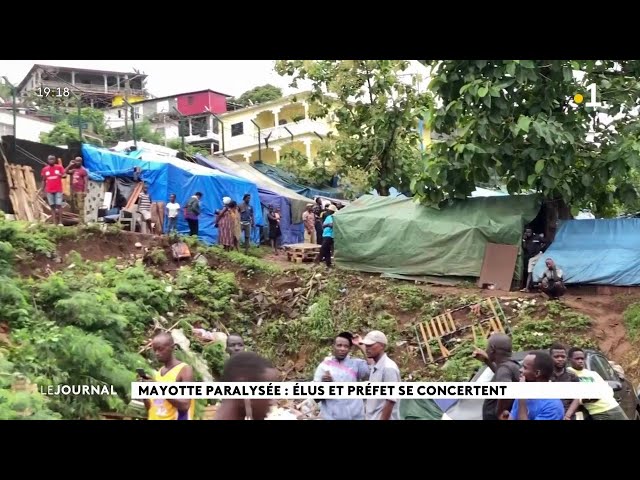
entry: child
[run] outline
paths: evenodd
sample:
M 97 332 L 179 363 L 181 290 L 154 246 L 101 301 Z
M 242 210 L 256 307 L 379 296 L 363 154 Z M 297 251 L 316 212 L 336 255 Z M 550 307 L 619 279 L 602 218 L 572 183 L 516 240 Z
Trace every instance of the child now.
M 177 223 L 178 215 L 180 208 L 180 204 L 176 202 L 176 194 L 171 194 L 169 198 L 169 202 L 166 207 L 168 214 L 168 224 L 167 233 L 177 232 Z

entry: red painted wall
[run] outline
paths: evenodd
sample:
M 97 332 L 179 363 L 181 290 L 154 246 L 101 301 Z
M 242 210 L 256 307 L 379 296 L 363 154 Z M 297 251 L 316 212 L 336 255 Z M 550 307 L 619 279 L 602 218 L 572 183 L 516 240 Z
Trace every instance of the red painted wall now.
M 210 111 L 217 114 L 222 113 L 227 111 L 226 104 L 226 97 L 216 93 L 208 91 L 187 95 L 181 95 L 177 97 L 177 108 L 181 114 L 186 115 L 186 116 L 207 113 L 205 107 L 208 107 Z M 190 105 L 187 97 L 193 97 L 192 103 Z

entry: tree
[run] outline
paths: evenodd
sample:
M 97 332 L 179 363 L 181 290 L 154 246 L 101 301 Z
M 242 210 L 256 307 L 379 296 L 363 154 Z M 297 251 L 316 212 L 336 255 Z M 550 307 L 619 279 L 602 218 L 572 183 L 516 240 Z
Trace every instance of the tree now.
M 0 98 L 1 98 L 8 102 L 12 100 L 12 88 L 8 85 L 4 83 L 0 83 Z
M 635 197 L 635 190 L 630 182 L 631 168 L 639 162 L 638 119 L 632 112 L 638 104 L 640 61 L 499 60 L 448 61 L 423 61 L 433 68 L 430 87 L 438 100 L 427 117 L 427 124 L 441 139 L 433 143 L 418 174 L 412 182 L 412 192 L 424 203 L 435 205 L 452 198 L 463 198 L 469 195 L 479 183 L 505 182 L 510 193 L 540 191 L 549 199 L 562 199 L 576 207 L 591 204 L 602 214 L 618 200 L 631 203 Z M 587 86 L 595 83 L 597 101 L 610 104 L 609 109 L 587 107 L 592 95 Z M 603 122 L 597 112 L 605 112 L 615 117 L 608 125 Z M 577 104 L 573 96 L 580 92 L 585 99 Z
M 282 98 L 283 94 L 280 88 L 267 83 L 266 85 L 258 86 L 245 92 L 239 97 L 230 99 L 229 102 L 244 106 L 255 105 Z
M 329 186 L 334 172 L 323 163 L 312 165 L 306 155 L 291 145 L 287 145 L 282 148 L 279 167 L 295 176 L 298 182 L 307 185 L 318 188 Z
M 408 190 L 411 178 L 416 172 L 420 155 L 418 146 L 420 140 L 417 128 L 418 119 L 427 112 L 430 104 L 430 94 L 419 93 L 416 87 L 419 78 L 411 75 L 408 81 L 401 76 L 410 65 L 408 61 L 385 60 L 327 61 L 294 61 L 276 61 L 276 72 L 293 77 L 292 87 L 296 87 L 299 80 L 311 80 L 313 86 L 310 101 L 313 107 L 309 112 L 313 118 L 324 117 L 331 113 L 336 118 L 335 154 L 336 170 L 348 180 L 358 178 L 358 183 L 374 188 L 382 195 L 388 195 L 390 186 L 401 190 Z
M 46 144 L 59 146 L 68 145 L 79 141 L 79 135 L 78 128 L 70 125 L 67 120 L 63 120 L 63 121 L 56 123 L 53 129 L 49 133 L 43 132 L 40 135 L 40 141 Z
M 40 140 L 44 143 L 55 145 L 66 145 L 80 140 L 79 133 L 78 122 L 82 123 L 82 129 L 83 133 L 87 132 L 102 138 L 111 138 L 111 131 L 107 129 L 103 112 L 97 109 L 91 108 L 82 108 L 79 116 L 77 110 L 71 107 L 57 103 L 56 106 L 47 105 L 40 109 L 40 113 L 51 115 L 54 120 L 58 120 L 52 131 L 48 133 L 43 132 L 40 136 Z M 83 135 L 83 140 L 91 144 L 92 142 Z
M 181 151 L 188 155 L 193 156 L 196 154 L 200 154 L 205 155 L 209 154 L 209 149 L 201 146 L 185 143 L 184 150 L 182 147 L 182 140 L 179 138 L 175 139 L 168 140 L 168 147 L 177 150 Z

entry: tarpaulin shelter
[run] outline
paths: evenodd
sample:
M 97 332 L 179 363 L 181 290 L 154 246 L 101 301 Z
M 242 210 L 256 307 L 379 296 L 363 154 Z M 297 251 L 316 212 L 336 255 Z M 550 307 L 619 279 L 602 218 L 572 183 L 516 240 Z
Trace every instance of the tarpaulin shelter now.
M 334 215 L 335 255 L 336 263 L 346 268 L 370 272 L 419 276 L 479 277 L 481 271 L 486 245 L 490 243 L 520 245 L 524 226 L 536 217 L 541 207 L 541 199 L 538 195 L 482 197 L 457 200 L 451 205 L 438 209 L 417 204 L 414 200 L 400 197 L 395 198 L 366 195 L 358 199 Z M 514 279 L 520 279 L 520 269 L 516 268 Z
M 218 236 L 218 229 L 214 227 L 214 212 L 223 207 L 222 198 L 228 196 L 239 202 L 246 192 L 252 196 L 251 204 L 254 209 L 256 226 L 263 225 L 263 217 L 256 185 L 246 180 L 189 162 L 169 157 L 163 157 L 142 151 L 133 152 L 128 155 L 86 145 L 82 146 L 82 154 L 86 168 L 96 174 L 108 177 L 130 176 L 136 167 L 140 167 L 142 171 L 142 180 L 147 183 L 152 199 L 166 202 L 170 193 L 175 193 L 179 204 L 184 207 L 191 196 L 198 191 L 203 193 L 202 208 L 199 225 L 199 237 L 207 243 L 216 243 Z M 178 230 L 182 233 L 188 233 L 188 225 L 181 211 L 178 221 Z M 252 234 L 252 238 L 255 242 L 259 238 L 258 228 Z
M 318 196 L 338 200 L 345 198 L 341 189 L 333 187 L 316 188 L 299 184 L 296 180 L 295 176 L 278 167 L 261 162 L 256 162 L 251 165 L 255 169 L 266 175 L 277 182 L 281 185 L 298 193 L 308 198 L 314 199 Z
M 617 218 L 615 219 L 586 219 L 562 221 L 553 242 L 537 263 L 533 273 L 534 280 L 539 281 L 545 268 L 545 260 L 550 257 L 563 272 L 565 284 L 587 284 L 621 286 L 636 286 L 640 284 L 640 218 Z
M 302 216 L 307 204 L 312 203 L 311 200 L 279 184 L 246 163 L 236 162 L 220 155 L 210 159 L 198 154 L 194 157 L 199 164 L 232 175 L 249 180 L 257 185 L 261 203 L 266 207 L 273 206 L 280 209 L 281 217 L 280 227 L 282 234 L 281 241 L 283 245 L 300 243 L 304 242 L 304 228 L 302 222 Z M 265 218 L 265 224 L 268 223 Z

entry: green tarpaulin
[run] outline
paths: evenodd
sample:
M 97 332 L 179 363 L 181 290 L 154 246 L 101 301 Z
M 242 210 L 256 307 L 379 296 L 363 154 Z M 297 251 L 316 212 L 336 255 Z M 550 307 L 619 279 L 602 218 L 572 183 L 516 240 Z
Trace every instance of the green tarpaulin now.
M 401 399 L 399 406 L 399 415 L 401 420 L 441 420 L 443 415 L 442 411 L 433 399 Z
M 444 207 L 440 210 L 416 204 L 413 199 L 382 197 L 367 195 L 358 199 L 334 215 L 335 262 L 343 267 L 360 271 L 409 275 L 426 275 L 460 277 L 479 277 L 487 243 L 520 245 L 524 226 L 535 218 L 541 208 L 541 198 L 537 195 L 528 195 L 493 197 L 480 197 L 457 201 L 453 205 Z M 520 279 L 520 269 L 516 269 L 515 280 Z

